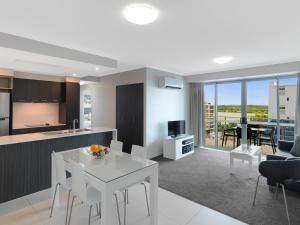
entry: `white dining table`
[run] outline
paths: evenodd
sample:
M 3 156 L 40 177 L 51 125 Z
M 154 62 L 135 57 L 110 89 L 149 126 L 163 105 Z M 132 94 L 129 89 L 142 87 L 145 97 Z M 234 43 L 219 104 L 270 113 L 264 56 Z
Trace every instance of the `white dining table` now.
M 150 187 L 150 225 L 158 225 L 158 163 L 151 160 L 139 158 L 126 153 L 110 151 L 104 158 L 96 159 L 87 152 L 88 148 L 81 148 L 58 153 L 62 154 L 65 162 L 66 170 L 70 172 L 70 159 L 80 164 L 85 172 L 87 183 L 97 189 L 101 192 L 101 225 L 112 225 L 115 214 L 113 208 L 113 194 L 117 191 L 123 189 L 143 180 L 149 177 Z M 56 182 L 54 162 L 52 156 L 52 192 L 54 192 Z M 59 192 L 56 196 L 54 207 L 58 207 L 60 203 Z

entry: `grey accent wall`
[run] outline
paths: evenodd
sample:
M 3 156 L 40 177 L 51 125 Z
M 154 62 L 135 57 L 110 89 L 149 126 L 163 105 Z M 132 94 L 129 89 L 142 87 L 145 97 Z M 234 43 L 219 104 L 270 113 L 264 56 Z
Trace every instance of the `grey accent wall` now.
M 93 96 L 92 101 L 92 126 L 102 126 L 107 127 L 116 128 L 116 86 L 137 83 L 145 83 L 146 77 L 146 68 L 141 69 L 133 70 L 102 77 L 100 78 L 98 83 L 94 84 L 81 85 L 81 122 L 83 117 L 82 104 L 83 95 L 82 94 L 84 90 L 90 90 Z M 144 92 L 144 99 L 146 95 Z M 144 141 L 145 139 L 145 133 L 144 135 Z M 144 117 L 145 119 L 145 112 Z

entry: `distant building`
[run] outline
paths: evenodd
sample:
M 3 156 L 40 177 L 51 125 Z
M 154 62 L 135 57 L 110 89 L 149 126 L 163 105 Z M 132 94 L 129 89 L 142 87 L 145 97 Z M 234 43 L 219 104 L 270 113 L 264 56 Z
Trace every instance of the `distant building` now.
M 280 116 L 280 120 L 286 120 L 292 122 L 295 120 L 295 113 L 296 93 L 297 93 L 296 88 L 296 84 L 290 84 L 286 85 L 280 85 L 279 88 L 279 96 L 280 112 L 279 110 Z M 276 99 L 277 93 L 277 87 L 276 83 L 271 82 L 269 86 L 269 99 L 268 112 L 268 116 L 269 120 L 276 120 L 277 116 L 277 103 Z
M 296 84 L 289 84 L 285 85 L 279 85 L 279 107 L 280 129 L 280 140 L 294 140 L 294 131 L 295 111 L 296 97 L 297 91 Z M 269 121 L 276 122 L 277 114 L 277 103 L 276 99 L 277 93 L 277 88 L 276 83 L 270 83 L 269 88 L 269 98 L 268 113 Z
M 213 133 L 214 131 L 214 105 L 213 105 L 210 103 L 205 103 L 205 127 L 206 133 Z

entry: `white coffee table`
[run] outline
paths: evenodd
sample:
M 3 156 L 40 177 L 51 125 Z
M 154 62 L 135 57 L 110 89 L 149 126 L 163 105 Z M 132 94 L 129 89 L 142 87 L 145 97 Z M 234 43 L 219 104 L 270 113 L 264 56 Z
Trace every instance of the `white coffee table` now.
M 240 146 L 236 148 L 230 152 L 230 168 L 233 169 L 234 167 L 234 159 L 239 159 L 244 161 L 248 161 L 249 167 L 251 170 L 252 166 L 252 161 L 255 156 L 257 156 L 259 164 L 261 161 L 261 148 L 260 146 L 250 145 L 240 145 Z

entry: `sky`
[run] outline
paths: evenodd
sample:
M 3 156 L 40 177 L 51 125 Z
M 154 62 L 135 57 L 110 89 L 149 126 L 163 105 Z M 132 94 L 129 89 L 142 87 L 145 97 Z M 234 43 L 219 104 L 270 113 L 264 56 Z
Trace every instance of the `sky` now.
M 275 83 L 275 80 L 263 80 L 251 81 L 247 82 L 247 105 L 268 105 L 269 85 Z M 236 83 L 229 83 L 217 84 L 218 88 L 218 105 L 241 105 L 241 83 Z M 214 103 L 214 85 L 208 85 L 205 85 L 204 92 L 205 92 L 204 97 L 206 102 Z M 296 78 L 287 78 L 279 80 L 280 85 L 289 84 L 296 84 L 297 81 Z

